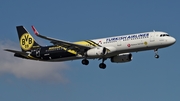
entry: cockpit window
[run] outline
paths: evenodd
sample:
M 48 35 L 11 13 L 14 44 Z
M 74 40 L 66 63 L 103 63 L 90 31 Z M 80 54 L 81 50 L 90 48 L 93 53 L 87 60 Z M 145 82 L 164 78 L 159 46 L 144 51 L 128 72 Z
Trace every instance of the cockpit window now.
M 169 36 L 168 34 L 161 34 L 160 37 Z

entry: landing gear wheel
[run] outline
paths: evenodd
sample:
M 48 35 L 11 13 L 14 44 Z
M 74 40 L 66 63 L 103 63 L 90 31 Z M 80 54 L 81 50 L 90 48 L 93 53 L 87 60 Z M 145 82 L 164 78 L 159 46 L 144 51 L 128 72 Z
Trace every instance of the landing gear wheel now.
M 86 59 L 83 59 L 82 62 L 83 65 L 88 65 L 89 63 L 90 62 Z
M 159 58 L 159 55 L 155 55 L 155 58 Z
M 158 51 L 158 49 L 154 49 L 155 54 L 155 58 L 159 58 Z
M 100 63 L 99 66 L 99 68 L 104 69 L 106 68 L 106 64 L 102 63 Z

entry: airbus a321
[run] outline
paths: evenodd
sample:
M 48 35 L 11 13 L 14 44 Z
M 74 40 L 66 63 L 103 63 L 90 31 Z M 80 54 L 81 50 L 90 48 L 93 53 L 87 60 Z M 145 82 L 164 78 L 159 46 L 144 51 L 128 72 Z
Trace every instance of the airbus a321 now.
M 100 69 L 105 69 L 106 67 L 105 60 L 109 59 L 113 63 L 119 63 L 130 62 L 132 59 L 132 52 L 136 52 L 150 50 L 154 50 L 155 54 L 155 58 L 159 58 L 158 51 L 158 49 L 167 47 L 173 45 L 176 41 L 176 39 L 168 34 L 169 33 L 158 31 L 146 32 L 134 34 L 118 36 L 89 40 L 74 42 L 65 41 L 41 35 L 40 35 L 33 25 L 32 28 L 36 36 L 50 41 L 53 45 L 49 46 L 42 46 L 38 44 L 26 29 L 22 26 L 18 26 L 16 27 L 19 38 L 20 45 L 21 47 L 21 51 L 13 50 L 9 49 L 5 49 L 5 51 L 8 51 L 14 53 L 14 56 L 17 57 L 27 59 L 42 61 L 56 62 L 65 61 L 71 60 L 82 59 L 82 64 L 84 65 L 88 65 L 89 63 L 88 59 L 98 59 L 102 61 L 99 65 Z

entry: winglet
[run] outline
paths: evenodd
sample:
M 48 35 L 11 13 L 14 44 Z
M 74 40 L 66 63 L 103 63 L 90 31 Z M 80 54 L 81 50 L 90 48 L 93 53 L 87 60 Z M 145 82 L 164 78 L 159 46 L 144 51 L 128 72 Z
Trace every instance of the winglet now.
M 38 31 L 36 30 L 34 26 L 32 26 L 33 32 L 34 30 L 35 35 L 39 35 Z

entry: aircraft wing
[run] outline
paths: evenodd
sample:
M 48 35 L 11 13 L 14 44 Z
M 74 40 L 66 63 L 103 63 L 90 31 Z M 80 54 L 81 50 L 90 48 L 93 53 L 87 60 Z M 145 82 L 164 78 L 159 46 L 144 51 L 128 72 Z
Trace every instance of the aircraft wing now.
M 55 45 L 56 45 L 66 48 L 66 50 L 73 50 L 77 52 L 79 54 L 84 55 L 84 52 L 89 49 L 93 47 L 83 45 L 77 44 L 70 42 L 66 41 L 53 38 L 45 36 L 39 34 L 37 30 L 36 30 L 34 26 L 32 26 L 32 28 L 35 34 L 36 35 L 41 38 L 48 40 Z

